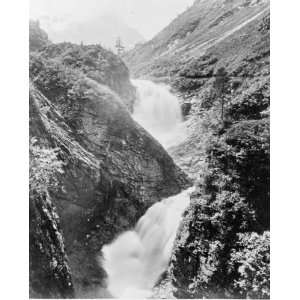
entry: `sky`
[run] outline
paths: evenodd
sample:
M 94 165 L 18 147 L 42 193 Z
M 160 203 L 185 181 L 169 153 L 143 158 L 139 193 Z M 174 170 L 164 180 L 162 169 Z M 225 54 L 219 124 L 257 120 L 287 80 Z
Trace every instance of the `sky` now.
M 193 0 L 30 0 L 30 18 L 36 19 L 40 19 L 42 27 L 44 21 L 58 30 L 62 29 L 68 23 L 87 20 L 86 19 L 112 13 L 119 16 L 131 27 L 135 29 L 143 35 L 145 39 L 150 39 L 172 21 L 177 15 L 183 11 L 195 1 Z

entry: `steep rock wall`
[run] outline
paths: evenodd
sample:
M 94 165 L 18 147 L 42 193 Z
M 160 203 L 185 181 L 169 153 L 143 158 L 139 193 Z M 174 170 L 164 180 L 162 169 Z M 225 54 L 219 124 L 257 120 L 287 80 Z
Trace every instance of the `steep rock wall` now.
M 149 206 L 163 197 L 178 193 L 191 184 L 188 178 L 175 164 L 162 147 L 148 133 L 132 120 L 125 106 L 115 93 L 105 87 L 87 78 L 82 80 L 82 87 L 86 92 L 86 97 L 68 108 L 68 115 L 64 117 L 65 110 L 58 103 L 54 104 L 33 86 L 31 90 L 30 98 L 31 112 L 31 135 L 39 138 L 44 144 L 48 144 L 61 149 L 60 158 L 65 164 L 65 174 L 59 178 L 59 191 L 51 193 L 60 217 L 68 255 L 76 290 L 77 296 L 84 296 L 91 290 L 104 286 L 105 273 L 99 266 L 97 259 L 100 250 L 103 245 L 110 242 L 117 234 L 132 227 Z M 70 111 L 75 112 L 70 118 Z M 67 123 L 72 124 L 71 128 Z
M 67 279 L 74 287 L 76 297 L 107 297 L 111 296 L 105 291 L 105 273 L 99 261 L 101 247 L 105 244 L 111 242 L 119 233 L 132 227 L 149 206 L 160 199 L 177 193 L 191 185 L 190 180 L 176 165 L 160 144 L 133 120 L 130 115 L 135 97 L 135 88 L 130 84 L 129 71 L 120 58 L 98 45 L 85 46 L 68 43 L 52 44 L 36 22 L 31 22 L 30 27 L 31 38 L 30 69 L 30 136 L 35 138 L 39 146 L 48 149 L 58 149 L 58 158 L 63 164 L 63 174 L 56 174 L 57 188 L 49 190 L 52 205 L 56 207 L 61 226 L 60 233 L 66 249 L 58 255 L 62 262 L 67 255 L 70 268 L 66 278 L 60 277 L 63 283 Z M 59 284 L 48 289 L 46 280 L 36 280 L 34 275 L 31 282 L 36 282 L 31 294 L 39 297 L 50 296 L 72 296 L 67 287 L 65 292 L 56 292 L 61 288 Z M 37 265 L 32 257 L 31 273 L 39 275 L 44 266 L 44 261 Z M 37 222 L 33 221 L 32 232 L 36 231 Z M 49 254 L 49 259 L 56 259 L 55 253 Z M 53 272 L 49 269 L 49 276 L 57 276 Z M 43 230 L 38 238 L 43 239 Z

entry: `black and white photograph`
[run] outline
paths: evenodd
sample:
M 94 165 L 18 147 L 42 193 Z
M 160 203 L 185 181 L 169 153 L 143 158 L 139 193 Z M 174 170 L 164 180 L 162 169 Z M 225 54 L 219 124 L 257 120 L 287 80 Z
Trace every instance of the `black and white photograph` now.
M 29 297 L 33 299 L 50 298 L 89 299 L 112 298 L 137 299 L 270 299 L 270 10 L 270 0 L 30 0 L 29 33 Z
M 0 34 L 1 130 L 0 164 L 1 168 L 0 267 L 0 299 L 262 299 L 287 300 L 299 298 L 300 240 L 299 170 L 300 166 L 299 119 L 300 103 L 299 99 L 300 7 L 296 1 L 239 0 L 10 0 L 1 2 Z

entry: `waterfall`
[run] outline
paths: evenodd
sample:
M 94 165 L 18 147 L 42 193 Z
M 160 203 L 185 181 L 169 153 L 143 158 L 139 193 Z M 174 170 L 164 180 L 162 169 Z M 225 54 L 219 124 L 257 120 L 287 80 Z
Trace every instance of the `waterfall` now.
M 180 104 L 176 96 L 172 95 L 166 86 L 153 83 L 153 82 L 145 80 L 133 80 L 133 85 L 137 87 L 138 98 L 132 117 L 141 125 L 166 148 L 173 146 L 181 142 L 185 136 L 185 129 L 182 120 L 182 116 Z
M 189 204 L 190 194 L 193 188 L 190 188 L 177 195 L 165 199 L 156 203 L 148 209 L 138 222 L 135 228 L 122 234 L 114 241 L 109 245 L 104 246 L 102 250 L 103 256 L 102 264 L 108 275 L 107 283 L 109 292 L 115 297 L 120 298 L 143 298 L 151 296 L 151 291 L 161 274 L 167 269 L 176 233 L 182 217 L 182 213 Z
M 107 281 L 107 287 L 112 296 L 118 298 L 145 298 L 151 296 L 152 289 L 162 273 L 167 270 L 177 230 L 181 220 L 183 212 L 189 203 L 190 193 L 193 188 L 190 188 L 175 196 L 170 197 L 156 203 L 148 209 L 144 215 L 139 220 L 134 229 L 123 233 L 119 236 L 110 244 L 103 247 L 102 250 L 103 257 L 101 263 L 105 270 L 108 276 Z M 160 85 L 144 80 L 134 80 L 133 83 L 137 88 L 138 96 L 138 100 L 134 108 L 133 118 L 166 148 L 178 144 L 185 136 L 185 129 L 182 120 L 181 109 L 178 99 L 172 95 L 166 86 Z

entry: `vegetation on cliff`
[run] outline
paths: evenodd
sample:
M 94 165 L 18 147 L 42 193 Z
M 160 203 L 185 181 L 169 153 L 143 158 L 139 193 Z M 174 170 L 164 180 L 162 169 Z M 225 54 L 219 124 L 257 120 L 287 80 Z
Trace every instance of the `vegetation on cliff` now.
M 34 27 L 35 31 L 31 35 L 30 45 L 35 49 L 40 51 L 35 51 L 31 53 L 30 66 L 30 77 L 33 78 L 39 73 L 39 78 L 34 79 L 50 85 L 54 84 L 58 90 L 61 89 L 63 84 L 67 84 L 67 82 L 58 82 L 66 79 L 64 73 L 69 73 L 75 70 L 79 72 L 101 84 L 106 85 L 113 90 L 119 95 L 131 111 L 135 97 L 135 89 L 131 84 L 129 78 L 129 72 L 126 66 L 120 58 L 99 45 L 78 45 L 66 42 L 58 44 L 44 42 L 43 47 L 35 47 L 36 44 L 41 44 L 39 31 Z M 48 66 L 47 74 L 42 70 L 45 64 Z M 58 78 L 52 78 L 55 74 L 55 67 L 58 72 Z M 65 78 L 59 78 L 61 76 Z
M 270 178 L 269 162 L 270 158 L 269 145 L 269 86 L 268 57 L 263 56 L 252 60 L 244 59 L 243 64 L 231 72 L 229 67 L 225 80 L 227 87 L 219 94 L 217 81 L 218 77 L 206 80 L 200 84 L 200 100 L 194 108 L 202 119 L 199 123 L 200 132 L 207 136 L 203 140 L 201 151 L 206 160 L 198 168 L 199 188 L 195 195 L 185 218 L 174 249 L 170 270 L 175 296 L 182 298 L 270 298 L 270 250 L 269 246 L 270 198 L 269 190 Z M 189 84 L 187 88 L 189 92 L 194 91 Z M 246 70 L 245 79 L 241 74 Z

